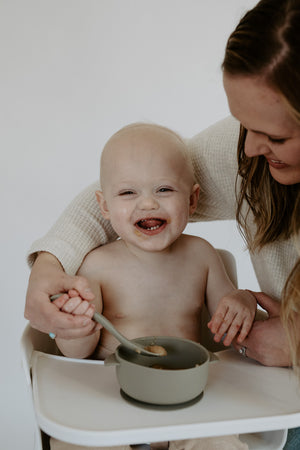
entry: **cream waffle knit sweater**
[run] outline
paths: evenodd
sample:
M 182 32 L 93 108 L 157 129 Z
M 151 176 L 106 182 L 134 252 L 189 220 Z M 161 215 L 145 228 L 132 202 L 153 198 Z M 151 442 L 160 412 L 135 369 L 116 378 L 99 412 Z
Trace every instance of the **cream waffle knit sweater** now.
M 231 219 L 235 219 L 236 202 L 235 197 L 235 184 L 237 169 L 237 145 L 239 133 L 239 123 L 234 119 L 229 117 L 208 128 L 188 141 L 188 145 L 192 158 L 195 170 L 196 178 L 202 189 L 198 206 L 196 211 L 191 218 L 191 221 L 203 221 Z M 99 183 L 94 183 L 77 196 L 66 209 L 62 215 L 46 235 L 32 244 L 27 261 L 32 264 L 38 251 L 47 251 L 53 254 L 59 259 L 67 273 L 75 274 L 86 254 L 93 249 L 117 237 L 109 223 L 102 218 L 95 197 L 95 190 L 99 188 Z M 261 290 L 279 300 L 286 279 L 297 259 L 295 243 L 291 240 L 266 245 L 261 251 L 250 255 Z

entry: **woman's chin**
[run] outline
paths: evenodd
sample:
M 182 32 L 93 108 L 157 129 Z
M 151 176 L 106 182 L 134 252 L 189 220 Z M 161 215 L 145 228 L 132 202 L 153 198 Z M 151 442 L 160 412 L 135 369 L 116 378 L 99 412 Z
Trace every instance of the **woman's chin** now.
M 300 169 L 298 170 L 294 169 L 294 171 L 291 167 L 287 167 L 283 169 L 277 169 L 269 166 L 270 168 L 270 173 L 273 178 L 279 183 L 283 185 L 292 185 L 300 183 Z

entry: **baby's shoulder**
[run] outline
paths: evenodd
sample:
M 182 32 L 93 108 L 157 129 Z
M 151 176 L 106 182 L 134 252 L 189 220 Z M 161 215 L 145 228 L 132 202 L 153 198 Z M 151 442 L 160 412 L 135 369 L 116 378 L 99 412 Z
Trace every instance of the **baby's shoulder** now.
M 186 258 L 190 258 L 194 263 L 203 263 L 208 266 L 214 263 L 215 259 L 218 258 L 218 253 L 214 246 L 209 242 L 201 237 L 190 235 L 183 234 L 182 237 L 182 244 L 181 242 L 182 252 Z
M 116 258 L 120 257 L 122 251 L 121 246 L 122 248 L 120 241 L 117 241 L 103 245 L 94 249 L 89 253 L 88 253 L 84 259 L 79 272 L 86 272 L 90 273 L 93 272 L 97 272 L 106 268 L 106 270 L 112 265 L 116 265 Z
M 182 239 L 182 245 L 191 251 L 196 250 L 201 250 L 207 253 L 215 253 L 216 251 L 212 244 L 211 244 L 206 240 L 200 237 L 192 235 L 184 234 L 183 233 L 181 237 Z

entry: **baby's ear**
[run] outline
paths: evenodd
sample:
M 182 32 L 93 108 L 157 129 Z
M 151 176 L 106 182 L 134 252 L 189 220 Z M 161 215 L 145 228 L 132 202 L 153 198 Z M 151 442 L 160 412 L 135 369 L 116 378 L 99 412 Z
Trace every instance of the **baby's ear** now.
M 97 201 L 99 205 L 100 209 L 102 215 L 105 219 L 110 220 L 110 216 L 106 201 L 104 197 L 104 195 L 102 191 L 96 191 L 95 193 Z
M 200 188 L 199 184 L 194 184 L 192 188 L 192 191 L 190 197 L 190 210 L 189 212 L 191 216 L 197 208 L 198 199 L 199 199 Z

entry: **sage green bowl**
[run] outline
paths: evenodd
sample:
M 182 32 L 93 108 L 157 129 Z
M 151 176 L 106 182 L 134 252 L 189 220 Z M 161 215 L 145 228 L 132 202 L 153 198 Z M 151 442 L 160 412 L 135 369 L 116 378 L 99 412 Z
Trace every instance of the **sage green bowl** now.
M 167 356 L 143 356 L 127 349 L 120 345 L 114 354 L 109 356 L 105 361 L 106 365 L 116 364 L 116 372 L 118 381 L 121 388 L 124 393 L 136 400 L 157 405 L 172 405 L 179 404 L 193 400 L 202 393 L 206 385 L 208 377 L 209 363 L 211 359 L 210 354 L 207 349 L 198 343 L 190 340 L 175 337 L 159 336 L 151 336 L 139 338 L 132 340 L 143 346 L 154 345 L 163 346 L 167 351 Z

